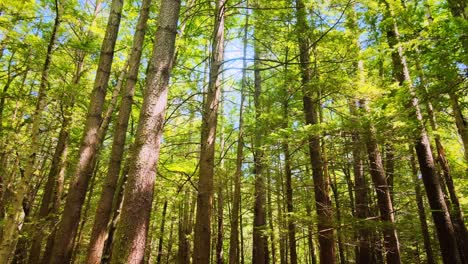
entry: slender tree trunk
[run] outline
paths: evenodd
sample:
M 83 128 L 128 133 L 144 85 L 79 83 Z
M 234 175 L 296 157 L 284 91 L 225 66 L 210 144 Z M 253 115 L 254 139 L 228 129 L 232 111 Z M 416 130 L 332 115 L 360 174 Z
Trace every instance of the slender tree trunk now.
M 360 134 L 356 130 L 352 132 L 353 167 L 355 186 L 355 200 L 356 216 L 359 221 L 364 221 L 368 216 L 369 209 L 368 186 L 364 174 L 363 153 L 360 142 L 361 142 Z M 356 263 L 361 264 L 371 263 L 372 254 L 371 253 L 371 243 L 370 245 L 371 238 L 370 233 L 366 227 L 360 224 L 358 227 L 358 246 L 356 250 Z M 350 107 L 350 111 L 356 122 L 358 118 L 358 114 L 356 110 L 357 101 L 353 101 L 349 103 Z
M 243 147 L 244 143 L 243 134 L 243 123 L 244 93 L 247 83 L 247 78 L 246 74 L 247 68 L 247 40 L 249 17 L 247 12 L 245 19 L 243 42 L 243 65 L 241 90 L 240 95 L 239 118 L 239 126 L 236 159 L 236 170 L 234 176 L 234 191 L 232 204 L 230 228 L 231 227 L 229 243 L 229 264 L 239 264 L 239 216 L 241 193 L 242 166 L 243 162 Z M 248 0 L 247 0 L 246 7 L 248 7 Z
M 444 263 L 457 264 L 461 263 L 461 259 L 460 254 L 457 249 L 458 248 L 453 225 L 450 218 L 450 214 L 444 199 L 440 182 L 436 172 L 428 135 L 423 124 L 423 120 L 418 99 L 411 81 L 409 70 L 402 45 L 398 45 L 400 36 L 397 25 L 390 5 L 385 2 L 387 6 L 388 17 L 392 19 L 392 29 L 387 31 L 390 33 L 389 44 L 390 48 L 396 48 L 398 52 L 398 59 L 394 59 L 394 72 L 400 68 L 403 70 L 399 80 L 400 84 L 408 88 L 411 96 L 409 103 L 411 108 L 410 119 L 415 123 L 417 128 L 414 139 L 414 143 L 423 180 L 437 231 Z
M 338 186 L 336 178 L 336 174 L 333 170 L 333 177 L 334 175 L 333 182 L 330 178 L 331 186 L 331 188 L 334 195 L 334 199 L 336 210 L 336 220 L 338 225 L 341 226 L 341 207 L 340 203 L 339 196 Z M 338 241 L 338 250 L 340 261 L 341 264 L 345 264 L 347 263 L 345 255 L 345 250 L 343 241 L 343 237 L 341 229 L 338 229 L 337 239 Z
M 273 222 L 274 222 L 273 214 L 272 201 L 272 191 L 270 187 L 266 190 L 268 191 L 267 196 L 268 217 L 268 220 L 271 237 L 270 241 L 271 245 L 271 256 L 272 264 L 276 264 L 276 246 L 275 246 L 277 242 L 275 237 L 274 226 Z M 267 170 L 267 185 L 271 187 L 272 186 L 271 179 L 270 170 Z
M 168 245 L 167 252 L 166 256 L 167 256 L 166 260 L 166 264 L 169 264 L 171 258 L 172 252 L 172 247 L 173 243 L 169 243 Z M 171 217 L 171 222 L 169 234 L 169 241 L 173 242 L 172 241 L 173 237 L 173 232 L 174 222 L 172 218 Z
M 451 100 L 452 109 L 458 131 L 463 143 L 465 159 L 468 163 L 468 123 L 465 117 L 464 117 L 459 104 L 457 95 L 453 92 L 449 92 L 450 102 Z
M 296 234 L 296 226 L 294 220 L 293 192 L 292 181 L 291 161 L 288 141 L 287 137 L 282 143 L 282 147 L 284 155 L 285 162 L 284 171 L 286 179 L 286 200 L 287 208 L 288 236 L 289 242 L 290 264 L 297 264 L 296 239 L 295 232 Z M 288 128 L 288 103 L 286 99 L 283 104 L 283 117 L 284 121 L 283 128 Z
M 125 148 L 125 142 L 129 119 L 133 102 L 133 97 L 135 89 L 143 46 L 151 0 L 144 0 L 141 6 L 139 19 L 136 27 L 131 54 L 129 60 L 129 68 L 126 76 L 126 84 L 122 94 L 122 98 L 117 123 L 115 127 L 111 152 L 108 168 L 107 175 L 96 211 L 96 215 L 90 239 L 90 243 L 88 248 L 87 259 L 87 264 L 96 264 L 100 263 L 107 234 L 107 228 L 112 212 L 112 205 L 119 177 L 121 165 Z
M 185 191 L 184 199 L 179 206 L 179 222 L 178 237 L 179 241 L 178 254 L 178 259 L 177 264 L 190 264 L 190 244 L 188 236 L 190 235 L 189 229 L 190 221 L 190 195 L 189 191 Z
M 160 264 L 162 259 L 163 251 L 164 234 L 165 230 L 165 226 L 167 209 L 167 205 L 168 203 L 166 199 L 163 205 L 162 217 L 161 222 L 159 238 L 158 244 L 158 248 L 157 255 L 156 264 Z
M 43 236 L 49 227 L 45 228 L 47 222 L 51 223 L 49 217 L 56 212 L 53 205 L 54 203 L 55 190 L 56 184 L 61 171 L 65 165 L 65 160 L 67 153 L 68 140 L 69 134 L 68 130 L 69 122 L 68 117 L 63 117 L 62 124 L 52 161 L 51 167 L 48 175 L 46 184 L 44 188 L 44 192 L 36 221 L 38 222 L 35 227 L 30 250 L 28 264 L 35 264 L 40 257 Z
M 111 9 L 104 40 L 101 47 L 100 57 L 87 117 L 84 132 L 81 143 L 79 158 L 74 176 L 69 191 L 59 227 L 56 234 L 51 260 L 51 263 L 57 264 L 68 263 L 70 260 L 72 248 L 72 242 L 78 228 L 82 205 L 85 199 L 89 179 L 93 169 L 93 161 L 96 157 L 100 143 L 99 135 L 98 131 L 101 129 L 102 115 L 103 109 L 113 57 L 115 44 L 119 29 L 123 0 L 113 0 L 111 4 Z
M 308 144 L 310 160 L 312 165 L 312 169 L 316 207 L 318 219 L 318 225 L 320 252 L 320 263 L 327 263 L 332 264 L 336 263 L 334 235 L 333 232 L 333 214 L 329 192 L 330 185 L 328 179 L 323 173 L 323 164 L 319 136 L 315 135 L 311 135 L 308 140 Z M 310 66 L 309 39 L 307 35 L 310 30 L 307 23 L 305 6 L 303 0 L 296 0 L 297 35 L 299 45 L 302 81 L 303 93 L 303 106 L 307 125 L 313 125 L 318 124 L 318 104 L 317 91 L 312 91 L 311 80 L 312 82 L 312 70 Z
M 316 264 L 317 262 L 315 251 L 315 248 L 313 239 L 313 235 L 312 214 L 312 210 L 311 197 L 308 190 L 307 190 L 306 195 L 306 205 L 305 203 L 306 210 L 306 214 L 308 219 L 307 224 L 307 237 L 308 249 L 308 253 L 310 256 L 312 264 Z M 310 176 L 310 170 L 308 166 L 306 166 L 306 174 L 309 178 Z
M 262 107 L 261 96 L 262 91 L 261 88 L 262 83 L 258 62 L 260 57 L 258 43 L 255 44 L 254 67 L 254 87 L 255 85 L 254 97 L 255 113 L 256 125 L 253 142 L 254 148 L 254 172 L 255 176 L 254 207 L 253 240 L 253 244 L 252 263 L 266 264 L 269 263 L 268 242 L 268 238 L 266 234 L 267 225 L 266 208 L 266 191 L 264 171 L 263 129 L 264 129 L 260 120 L 260 117 L 263 111 Z
M 401 263 L 398 236 L 394 224 L 394 212 L 388 184 L 386 180 L 382 159 L 377 143 L 375 129 L 371 123 L 365 123 L 364 126 L 366 144 L 370 168 L 370 173 L 376 190 L 378 206 L 380 213 L 380 217 L 385 226 L 383 227 L 384 245 L 386 252 L 386 259 L 388 264 L 397 264 Z M 365 101 L 361 99 L 361 107 L 367 112 L 369 112 Z
M 121 218 L 116 231 L 116 239 L 112 251 L 111 263 L 115 264 L 119 263 L 140 264 L 143 260 L 153 198 L 153 192 L 156 173 L 156 167 L 159 156 L 167 100 L 169 80 L 173 62 L 175 49 L 175 44 L 180 7 L 180 1 L 174 0 L 163 0 L 160 9 L 158 28 L 156 32 L 154 47 L 149 69 L 145 91 L 145 96 L 140 114 L 140 119 L 136 134 L 134 146 L 129 165 L 128 183 L 125 189 L 125 197 L 122 207 Z
M 423 237 L 425 251 L 427 258 L 427 264 L 435 264 L 436 262 L 433 253 L 430 240 L 430 236 L 428 226 L 426 220 L 426 215 L 423 201 L 422 192 L 418 177 L 418 172 L 414 155 L 413 150 L 411 150 L 410 162 L 413 175 L 413 180 L 415 188 L 416 201 L 418 209 L 418 214 L 421 226 L 421 229 Z
M 197 206 L 196 215 L 193 258 L 194 264 L 208 264 L 210 260 L 211 230 L 211 217 L 212 213 L 214 162 L 215 143 L 217 122 L 221 84 L 220 74 L 224 57 L 224 37 L 225 11 L 227 0 L 217 0 L 215 10 L 215 25 L 213 35 L 213 39 L 211 60 L 208 89 L 203 108 L 200 161 L 200 170 L 198 186 Z
M 112 248 L 114 237 L 115 231 L 117 227 L 117 224 L 120 218 L 120 216 L 125 188 L 127 182 L 129 169 L 128 164 L 128 159 L 124 166 L 122 175 L 119 180 L 118 187 L 116 191 L 117 196 L 114 197 L 113 206 L 113 212 L 111 221 L 109 225 L 108 231 L 108 235 L 104 245 L 103 252 L 101 259 L 101 264 L 105 264 L 109 263 L 112 253 Z
M 463 215 L 459 200 L 454 185 L 451 171 L 440 136 L 437 132 L 438 126 L 432 103 L 428 101 L 426 106 L 430 124 L 433 131 L 435 132 L 434 139 L 437 152 L 437 161 L 441 166 L 443 178 L 441 182 L 443 188 L 444 195 L 446 195 L 445 191 L 447 188 L 450 199 L 449 202 L 446 198 L 446 203 L 449 208 L 451 207 L 450 211 L 453 225 L 460 253 L 465 262 L 468 263 L 468 232 L 463 219 Z M 420 78 L 424 92 L 427 93 L 427 84 L 418 61 L 416 66 L 421 75 Z
M 216 249 L 216 263 L 219 264 L 223 264 L 224 262 L 223 249 L 223 234 L 224 230 L 223 225 L 223 219 L 224 221 L 223 214 L 224 201 L 223 192 L 222 181 L 219 181 L 218 186 L 217 216 L 217 237 L 216 242 L 217 240 Z
M 393 144 L 389 142 L 386 142 L 384 147 L 385 151 L 385 171 L 386 175 L 387 183 L 389 187 L 390 196 L 392 201 L 392 205 L 394 202 L 394 177 L 395 161 L 394 163 L 395 157 L 395 152 Z
M 42 114 L 47 104 L 47 91 L 49 74 L 54 46 L 58 37 L 58 32 L 61 22 L 61 7 L 59 1 L 55 0 L 55 18 L 50 39 L 48 44 L 45 61 L 42 70 L 41 76 L 35 109 L 32 115 L 32 121 L 30 145 L 28 147 L 28 154 L 24 174 L 18 184 L 15 191 L 8 204 L 5 205 L 6 212 L 3 225 L 2 236 L 2 240 L 0 243 L 0 263 L 8 263 L 14 253 L 19 233 L 22 226 L 21 224 L 24 218 L 24 212 L 22 206 L 23 202 L 31 187 L 34 177 L 36 158 L 40 149 L 40 127 L 42 118 Z

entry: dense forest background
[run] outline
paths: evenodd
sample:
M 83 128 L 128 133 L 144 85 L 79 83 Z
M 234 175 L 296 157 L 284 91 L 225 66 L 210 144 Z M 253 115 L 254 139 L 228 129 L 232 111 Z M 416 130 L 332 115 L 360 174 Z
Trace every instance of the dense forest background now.
M 13 0 L 0 3 L 0 264 L 13 263 L 124 263 L 267 264 L 423 263 L 468 264 L 468 232 L 466 227 L 468 211 L 468 8 L 464 0 L 277 0 L 206 0 Z

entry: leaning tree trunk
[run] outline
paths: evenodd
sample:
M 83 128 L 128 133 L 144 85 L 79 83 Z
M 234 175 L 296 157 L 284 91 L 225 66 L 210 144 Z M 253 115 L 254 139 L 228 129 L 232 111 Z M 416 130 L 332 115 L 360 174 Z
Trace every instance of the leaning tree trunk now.
M 466 161 L 468 162 L 468 123 L 465 117 L 464 117 L 459 104 L 457 95 L 453 92 L 449 92 L 449 95 L 452 107 L 454 117 L 458 132 L 462 140 L 464 148 L 464 153 Z
M 55 18 L 50 39 L 48 44 L 45 61 L 42 70 L 41 76 L 35 109 L 31 117 L 32 121 L 30 145 L 28 147 L 27 159 L 23 175 L 17 186 L 15 191 L 8 204 L 5 205 L 6 212 L 3 225 L 2 236 L 2 240 L 0 244 L 0 263 L 8 263 L 14 253 L 19 233 L 21 229 L 24 217 L 23 206 L 23 201 L 30 190 L 34 175 L 36 158 L 40 149 L 40 139 L 42 114 L 47 104 L 47 91 L 49 75 L 53 51 L 61 22 L 61 8 L 58 0 L 55 0 Z
M 194 264 L 208 264 L 210 260 L 211 241 L 211 221 L 213 193 L 214 159 L 216 131 L 221 83 L 220 77 L 224 55 L 224 37 L 225 11 L 227 0 L 217 0 L 215 11 L 215 25 L 213 35 L 212 53 L 208 87 L 206 98 L 204 105 L 201 130 L 200 171 L 199 177 L 195 228 L 193 260 Z
M 51 258 L 51 263 L 69 263 L 71 255 L 73 238 L 75 237 L 79 223 L 82 208 L 85 198 L 89 180 L 93 170 L 93 162 L 96 158 L 99 145 L 99 132 L 102 120 L 102 114 L 114 52 L 114 49 L 119 29 L 123 0 L 113 0 L 111 6 L 111 12 L 109 17 L 104 40 L 101 47 L 100 57 L 87 117 L 84 132 L 81 143 L 79 158 L 74 176 L 74 179 L 70 187 L 61 221 L 58 227 Z
M 328 179 L 323 172 L 323 163 L 321 153 L 319 136 L 315 135 L 310 135 L 308 141 L 309 153 L 312 169 L 316 207 L 318 219 L 318 225 L 320 253 L 320 263 L 327 263 L 332 264 L 336 263 L 334 235 L 333 232 L 333 212 L 329 192 L 330 185 Z M 317 92 L 311 91 L 312 71 L 310 61 L 310 55 L 309 51 L 310 47 L 309 39 L 307 35 L 310 29 L 307 23 L 305 6 L 303 0 L 296 0 L 297 35 L 299 45 L 303 93 L 303 106 L 307 125 L 313 125 L 318 124 L 318 103 Z
M 158 27 L 155 38 L 152 57 L 150 63 L 145 91 L 145 96 L 140 114 L 140 118 L 129 165 L 128 182 L 125 189 L 125 196 L 123 204 L 121 217 L 117 227 L 115 241 L 112 251 L 111 263 L 115 264 L 119 263 L 140 264 L 143 260 L 153 198 L 153 192 L 156 173 L 156 166 L 158 161 L 167 101 L 170 75 L 174 58 L 175 44 L 180 7 L 180 1 L 174 0 L 163 0 L 161 4 Z
M 401 263 L 398 236 L 394 224 L 394 213 L 393 206 L 390 194 L 390 189 L 388 185 L 381 156 L 376 139 L 376 131 L 372 124 L 369 121 L 364 124 L 365 139 L 370 167 L 370 172 L 377 196 L 377 201 L 380 213 L 380 217 L 384 225 L 383 229 L 384 245 L 386 252 L 386 259 L 388 264 L 397 264 Z M 361 107 L 368 113 L 369 111 L 365 101 L 361 99 Z
M 133 102 L 133 97 L 137 80 L 144 40 L 151 2 L 151 0 L 144 0 L 140 9 L 140 14 L 134 36 L 133 44 L 129 61 L 129 68 L 125 77 L 126 81 L 125 89 L 123 90 L 121 103 L 117 122 L 115 128 L 107 175 L 96 211 L 96 215 L 90 239 L 90 243 L 88 248 L 87 263 L 92 264 L 100 263 L 107 234 L 107 227 L 112 214 L 112 205 L 118 181 L 122 161 L 125 148 L 125 142 L 129 119 Z
M 401 79 L 398 80 L 402 86 L 408 88 L 411 96 L 409 101 L 410 111 L 410 119 L 415 123 L 416 127 L 414 138 L 414 143 L 424 184 L 428 198 L 437 232 L 442 255 L 444 263 L 457 264 L 462 263 L 455 235 L 454 229 L 448 209 L 445 202 L 439 178 L 436 172 L 428 135 L 423 123 L 423 119 L 416 93 L 412 83 L 403 48 L 399 43 L 399 33 L 397 24 L 390 5 L 385 1 L 387 9 L 387 17 L 392 19 L 392 28 L 387 31 L 390 37 L 389 42 L 390 48 L 396 48 L 398 55 L 397 59 L 394 55 L 393 61 L 394 71 L 402 70 Z

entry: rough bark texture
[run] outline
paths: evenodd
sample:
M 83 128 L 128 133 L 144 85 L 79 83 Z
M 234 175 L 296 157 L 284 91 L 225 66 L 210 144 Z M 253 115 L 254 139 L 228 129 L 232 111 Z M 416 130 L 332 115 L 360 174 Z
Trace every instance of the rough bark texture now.
M 211 241 L 211 219 L 213 199 L 214 155 L 218 112 L 221 83 L 220 77 L 224 55 L 224 33 L 226 0 L 217 0 L 215 10 L 215 22 L 211 55 L 211 61 L 209 77 L 208 89 L 203 108 L 200 159 L 200 167 L 197 202 L 193 260 L 194 264 L 208 264 L 210 260 Z
M 73 241 L 78 228 L 81 211 L 85 198 L 89 180 L 93 170 L 93 167 L 99 145 L 99 132 L 102 120 L 102 114 L 114 52 L 115 43 L 118 34 L 123 3 L 123 0 L 113 0 L 111 4 L 111 9 L 104 40 L 101 47 L 99 62 L 93 89 L 84 131 L 79 152 L 79 158 L 67 198 L 61 221 L 55 237 L 54 247 L 52 253 L 51 263 L 59 264 L 68 263 L 70 260 Z
M 125 197 L 122 207 L 122 214 L 117 227 L 115 241 L 112 251 L 111 263 L 115 264 L 119 263 L 140 264 L 143 260 L 153 198 L 153 193 L 157 161 L 158 161 L 167 101 L 169 79 L 174 57 L 178 18 L 179 18 L 180 0 L 163 0 L 160 7 L 158 28 L 156 33 L 152 56 L 149 67 L 144 99 L 140 115 L 139 122 L 131 155 L 129 166 L 128 182 L 125 189 Z
M 414 139 L 414 144 L 426 192 L 431 209 L 439 240 L 439 242 L 444 263 L 456 264 L 461 263 L 460 252 L 459 254 L 454 230 L 449 211 L 445 202 L 439 178 L 436 172 L 428 135 L 424 126 L 418 99 L 412 83 L 403 48 L 399 43 L 399 31 L 390 5 L 385 2 L 387 6 L 387 16 L 392 19 L 392 28 L 386 32 L 390 32 L 389 44 L 390 48 L 396 48 L 399 57 L 393 60 L 395 72 L 402 70 L 398 80 L 400 84 L 408 89 L 411 95 L 409 100 L 410 112 L 409 116 L 416 126 Z
M 8 263 L 14 255 L 15 249 L 19 234 L 25 214 L 23 210 L 23 201 L 30 190 L 34 175 L 37 154 L 40 150 L 41 116 L 47 104 L 47 91 L 49 75 L 53 51 L 56 41 L 58 32 L 61 22 L 61 7 L 59 1 L 55 0 L 55 18 L 47 49 L 45 61 L 43 65 L 39 87 L 37 94 L 37 99 L 35 108 L 31 118 L 32 120 L 30 144 L 28 145 L 29 150 L 23 175 L 16 188 L 11 198 L 5 206 L 5 214 L 2 233 L 2 239 L 0 245 L 0 263 Z M 6 202 L 7 200 L 2 201 Z
M 380 152 L 377 143 L 375 129 L 371 123 L 367 122 L 364 126 L 365 134 L 366 132 L 365 138 L 369 162 L 370 164 L 370 172 L 374 186 L 376 190 L 378 207 L 379 207 L 380 217 L 384 225 L 383 227 L 384 245 L 386 252 L 386 259 L 388 264 L 397 264 L 401 263 L 398 236 L 394 224 L 394 215 L 393 206 L 390 194 L 390 189 L 387 182 Z M 361 101 L 361 106 L 367 112 L 369 111 L 364 100 Z
M 149 9 L 151 4 L 151 0 L 143 0 L 139 17 L 134 36 L 133 44 L 129 61 L 129 68 L 125 77 L 126 81 L 125 89 L 123 90 L 121 103 L 118 117 L 114 132 L 112 146 L 106 179 L 103 188 L 96 212 L 96 215 L 90 239 L 87 256 L 87 263 L 92 264 L 100 263 L 107 234 L 107 228 L 112 212 L 112 204 L 119 177 L 121 165 L 125 148 L 125 142 L 129 119 L 131 111 L 140 62 L 145 34 L 147 21 L 149 16 Z
M 332 264 L 336 263 L 334 235 L 333 232 L 333 214 L 329 192 L 330 185 L 328 180 L 323 173 L 323 163 L 321 153 L 319 136 L 315 135 L 311 135 L 308 140 L 308 144 L 310 159 L 312 166 L 312 172 L 314 184 L 314 188 L 316 207 L 318 219 L 318 225 L 320 253 L 320 263 L 328 263 Z M 306 13 L 304 4 L 302 0 L 296 0 L 296 6 L 297 30 L 300 55 L 301 71 L 303 91 L 303 106 L 307 125 L 313 125 L 318 124 L 318 99 L 313 97 L 318 93 L 311 90 L 312 72 L 310 65 L 309 51 L 310 47 L 309 40 L 307 36 L 309 29 L 306 18 Z

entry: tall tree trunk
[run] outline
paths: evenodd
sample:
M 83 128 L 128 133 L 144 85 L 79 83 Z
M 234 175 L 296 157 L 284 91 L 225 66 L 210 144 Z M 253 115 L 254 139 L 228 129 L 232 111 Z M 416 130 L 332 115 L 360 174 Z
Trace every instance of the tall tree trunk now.
M 376 190 L 378 206 L 380 213 L 380 218 L 385 226 L 383 227 L 384 245 L 386 252 L 386 259 L 388 264 L 397 264 L 401 263 L 398 236 L 394 224 L 394 212 L 389 187 L 387 183 L 382 160 L 376 138 L 376 132 L 374 127 L 369 121 L 364 124 L 365 139 L 370 167 L 370 172 L 374 186 Z M 365 101 L 361 99 L 361 107 L 369 114 L 369 110 Z
M 355 129 L 352 133 L 352 143 L 353 167 L 355 186 L 355 200 L 356 216 L 359 221 L 364 221 L 368 217 L 369 207 L 368 189 L 366 180 L 364 175 L 363 152 L 360 144 L 361 140 L 359 132 Z M 358 226 L 358 246 L 356 249 L 356 263 L 361 264 L 371 263 L 372 254 L 371 253 L 371 246 L 370 242 L 371 238 L 370 233 L 366 227 L 360 224 Z M 349 102 L 350 113 L 356 122 L 358 118 L 358 114 L 356 110 L 357 101 L 355 100 Z
M 194 249 L 193 258 L 194 264 L 208 264 L 210 260 L 211 230 L 211 222 L 213 195 L 214 156 L 220 92 L 221 88 L 221 80 L 220 76 L 224 57 L 224 31 L 226 6 L 227 0 L 217 0 L 215 10 L 215 23 L 213 35 L 213 41 L 211 53 L 211 61 L 209 77 L 208 89 L 203 108 L 201 132 L 200 169 L 199 177 L 195 228 L 194 241 Z
M 287 206 L 288 238 L 289 242 L 290 264 L 297 264 L 296 239 L 295 232 L 296 234 L 296 226 L 294 220 L 293 192 L 292 181 L 291 160 L 289 148 L 288 139 L 286 138 L 282 143 L 282 147 L 284 155 L 285 163 L 284 167 L 284 171 L 286 179 L 286 202 Z M 288 113 L 289 111 L 287 98 L 283 103 L 283 128 L 288 128 Z
M 316 207 L 318 219 L 318 225 L 320 252 L 320 263 L 327 263 L 332 264 L 336 263 L 334 235 L 333 232 L 333 214 L 329 192 L 330 183 L 328 179 L 323 173 L 323 165 L 320 146 L 320 138 L 316 135 L 310 135 L 308 141 L 310 161 L 312 165 L 312 169 Z M 296 0 L 297 36 L 299 45 L 303 95 L 303 106 L 307 125 L 313 125 L 318 124 L 318 107 L 319 107 L 317 95 L 319 91 L 313 91 L 311 85 L 313 74 L 310 64 L 310 42 L 307 34 L 310 32 L 306 17 L 306 12 L 303 0 Z
M 438 126 L 432 103 L 427 101 L 426 107 L 431 128 L 435 133 L 434 138 L 437 154 L 437 161 L 441 166 L 443 178 L 441 182 L 443 188 L 444 195 L 446 195 L 445 190 L 447 188 L 450 199 L 450 201 L 446 200 L 446 203 L 450 210 L 451 217 L 460 253 L 465 262 L 468 263 L 468 232 L 464 222 L 462 210 L 454 185 L 451 171 L 440 136 L 437 132 Z M 420 78 L 423 90 L 427 95 L 427 84 L 420 65 L 418 61 L 416 66 L 420 74 Z
M 397 24 L 390 5 L 385 1 L 387 9 L 387 17 L 392 19 L 392 28 L 388 30 L 389 44 L 390 48 L 396 48 L 399 57 L 393 59 L 395 73 L 401 69 L 402 74 L 398 74 L 401 76 L 398 80 L 400 84 L 408 88 L 411 96 L 409 103 L 411 108 L 410 119 L 415 123 L 416 127 L 414 141 L 416 151 L 423 180 L 437 231 L 444 263 L 457 264 L 461 263 L 461 258 L 459 253 L 453 225 L 450 218 L 450 214 L 445 202 L 440 182 L 436 172 L 428 135 L 424 126 L 418 99 L 414 88 L 411 81 L 409 70 L 403 48 L 399 43 L 399 33 Z
M 254 189 L 254 210 L 253 233 L 253 244 L 252 263 L 266 264 L 269 263 L 268 240 L 266 232 L 267 228 L 266 205 L 266 190 L 264 172 L 264 161 L 263 138 L 263 128 L 260 118 L 263 111 L 262 107 L 261 96 L 262 91 L 261 88 L 262 83 L 259 67 L 259 63 L 260 53 L 258 43 L 255 43 L 254 54 L 254 98 L 256 127 L 255 128 L 253 144 L 254 148 L 254 172 L 255 178 Z
M 417 203 L 419 220 L 420 220 L 421 230 L 423 237 L 425 252 L 427 257 L 426 264 L 435 264 L 436 262 L 433 253 L 430 240 L 430 236 L 428 226 L 426 220 L 426 215 L 423 201 L 422 192 L 418 177 L 418 171 L 416 165 L 416 161 L 414 155 L 413 150 L 409 150 L 411 151 L 410 162 L 411 167 L 413 176 L 413 180 L 415 188 L 416 202 Z
M 90 176 L 93 170 L 93 162 L 96 158 L 100 143 L 98 132 L 101 128 L 103 108 L 107 89 L 114 52 L 114 49 L 119 29 L 123 0 L 112 0 L 111 9 L 104 40 L 101 47 L 99 62 L 86 120 L 79 153 L 79 158 L 67 198 L 61 221 L 56 234 L 51 258 L 51 262 L 56 264 L 67 263 L 70 261 L 73 239 L 77 231 L 83 203 L 85 199 L 87 189 Z
M 152 57 L 150 63 L 145 91 L 145 96 L 141 110 L 140 117 L 129 165 L 128 183 L 125 189 L 125 197 L 122 207 L 122 214 L 116 232 L 116 236 L 112 251 L 111 263 L 115 264 L 119 263 L 140 264 L 143 260 L 152 204 L 157 161 L 158 161 L 167 101 L 169 79 L 174 58 L 175 44 L 180 7 L 180 1 L 174 0 L 162 0 L 159 16 L 159 21 L 154 44 Z
M 53 230 L 47 239 L 44 255 L 42 259 L 42 263 L 48 263 L 50 259 L 51 253 L 53 246 L 54 237 L 56 233 L 55 223 L 58 219 L 57 214 L 62 201 L 61 197 L 62 195 L 64 180 L 66 169 L 66 159 L 68 150 L 70 124 L 72 121 L 72 111 L 75 99 L 73 93 L 68 103 L 63 106 L 61 130 L 60 131 L 58 141 L 48 178 L 44 190 L 44 194 L 36 221 L 41 222 L 45 221 L 48 226 L 44 229 L 37 230 L 33 235 L 29 258 L 29 264 L 37 263 L 37 260 L 40 259 L 40 254 L 43 234 L 52 226 L 54 226 Z M 84 62 L 87 53 L 81 50 L 76 50 L 76 56 L 75 71 L 72 80 L 72 86 L 79 86 L 82 77 Z M 90 27 L 94 26 L 101 4 L 101 0 L 96 0 L 93 14 Z M 91 31 L 88 29 L 85 34 L 88 37 L 90 37 Z M 56 165 L 60 165 L 59 169 Z M 40 226 L 45 226 L 41 224 Z
M 29 193 L 34 176 L 36 158 L 40 149 L 40 139 L 42 114 L 47 104 L 47 91 L 49 75 L 53 51 L 61 22 L 61 8 L 59 0 L 55 0 L 55 18 L 50 39 L 48 44 L 45 61 L 43 65 L 35 109 L 31 117 L 32 121 L 30 144 L 29 144 L 26 164 L 24 174 L 18 184 L 15 191 L 8 204 L 5 205 L 6 212 L 3 225 L 2 235 L 2 239 L 0 243 L 0 263 L 8 263 L 14 253 L 19 233 L 21 229 L 24 217 L 24 213 L 22 205 L 26 195 Z
M 239 126 L 236 159 L 236 170 L 234 176 L 234 190 L 231 214 L 229 246 L 229 264 L 239 264 L 239 216 L 241 193 L 242 165 L 243 163 L 243 147 L 244 143 L 243 132 L 243 111 L 245 98 L 244 96 L 244 92 L 247 85 L 247 59 L 246 61 L 247 53 L 247 40 L 249 17 L 247 12 L 245 19 L 243 42 L 243 65 L 240 96 L 239 117 Z M 247 0 L 246 7 L 248 7 L 248 0 Z
M 121 104 L 119 109 L 119 113 L 113 136 L 113 140 L 106 179 L 101 194 L 96 211 L 96 215 L 90 239 L 86 262 L 89 264 L 95 264 L 100 263 L 107 234 L 107 227 L 112 214 L 112 205 L 119 177 L 121 165 L 125 148 L 125 142 L 129 119 L 133 102 L 133 97 L 135 89 L 143 46 L 151 0 L 143 0 L 140 10 L 140 13 L 134 36 L 133 44 L 129 61 L 129 68 L 125 77 L 126 81 L 125 89 L 123 91 Z

